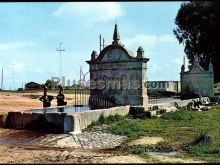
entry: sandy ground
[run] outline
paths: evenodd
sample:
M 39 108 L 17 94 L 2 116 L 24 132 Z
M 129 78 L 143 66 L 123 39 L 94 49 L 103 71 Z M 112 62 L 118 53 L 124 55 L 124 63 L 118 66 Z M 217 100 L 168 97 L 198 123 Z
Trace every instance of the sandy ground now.
M 29 109 L 41 108 L 43 107 L 42 103 L 39 99 L 43 94 L 43 92 L 31 93 L 20 93 L 4 92 L 0 92 L 0 113 L 2 112 L 17 111 L 21 111 Z M 75 103 L 75 98 L 74 94 L 65 94 L 65 101 L 67 101 L 67 105 L 74 105 Z M 57 101 L 56 103 L 56 99 L 53 99 L 51 103 L 51 107 L 56 107 Z M 53 93 L 48 93 L 48 95 L 51 95 L 56 97 L 57 94 Z M 79 99 L 76 99 L 76 102 L 79 102 Z
M 148 145 L 152 145 L 164 140 L 163 138 L 159 137 L 142 137 L 136 140 L 134 140 L 129 143 L 129 146 L 136 145 L 140 145 L 144 146 Z
M 22 130 L 18 130 L 6 129 L 0 128 L 0 163 L 103 163 L 117 164 L 120 163 L 205 163 L 207 162 L 187 158 L 183 158 L 175 156 L 164 156 L 158 155 L 154 156 L 150 156 L 146 158 L 143 158 L 138 155 L 133 155 L 122 151 L 118 151 L 113 149 L 81 149 L 69 147 L 58 147 L 55 145 L 57 141 L 54 141 L 54 139 L 59 139 L 63 136 L 67 136 L 64 134 L 48 134 L 37 132 L 33 132 Z M 143 137 L 140 139 L 134 140 L 129 144 L 145 144 L 154 144 L 159 141 L 163 139 L 159 137 L 155 137 L 155 140 L 151 141 L 154 137 Z
M 190 159 L 183 159 L 174 157 L 164 156 L 160 156 L 150 157 L 145 159 L 137 155 L 128 154 L 113 150 L 114 151 L 104 150 L 93 150 L 89 149 L 83 150 L 84 149 L 64 148 L 55 147 L 51 146 L 33 145 L 29 144 L 29 140 L 25 141 L 26 135 L 18 133 L 23 130 L 18 130 L 6 129 L 0 128 L 0 163 L 112 163 L 162 163 L 168 163 L 166 162 L 175 163 L 204 163 L 203 161 L 199 161 Z M 20 93 L 0 92 L 0 113 L 12 111 L 21 111 L 29 109 L 42 108 L 42 102 L 39 101 L 39 97 L 42 96 L 43 92 L 35 93 Z M 132 141 L 130 145 L 135 145 L 139 144 L 141 145 L 154 144 L 164 139 L 157 137 L 142 137 L 142 138 Z M 74 105 L 75 103 L 74 94 L 65 94 L 68 105 Z M 30 139 L 33 140 L 41 136 L 45 136 L 38 133 L 31 135 Z M 52 107 L 56 107 L 56 100 L 52 100 Z M 56 96 L 56 94 L 47 93 L 50 95 Z M 13 141 L 10 137 L 15 137 Z

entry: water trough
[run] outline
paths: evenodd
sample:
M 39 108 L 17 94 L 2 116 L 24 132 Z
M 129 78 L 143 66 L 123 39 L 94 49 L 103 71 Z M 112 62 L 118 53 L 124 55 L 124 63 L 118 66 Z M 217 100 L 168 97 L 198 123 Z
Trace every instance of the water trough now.
M 158 104 L 146 106 L 130 106 L 128 105 L 124 106 L 120 106 L 109 108 L 97 109 L 93 109 L 89 106 L 86 105 L 82 106 L 67 106 L 51 108 L 36 109 L 32 109 L 21 112 L 11 112 L 4 114 L 0 114 L 0 127 L 16 129 L 20 129 L 36 131 L 41 131 L 49 133 L 71 133 L 75 134 L 79 133 L 89 125 L 93 122 L 98 121 L 101 115 L 107 117 L 110 115 L 116 115 L 116 114 L 124 116 L 130 114 L 135 117 L 141 117 L 146 115 L 149 116 L 159 116 L 164 113 L 175 111 L 180 107 L 186 106 L 189 102 L 193 102 L 190 98 L 189 100 L 183 100 L 175 102 L 171 102 Z
M 69 133 L 67 132 L 76 133 L 80 133 L 82 129 L 86 128 L 90 124 L 95 121 L 98 121 L 101 115 L 106 116 L 113 115 L 117 114 L 125 116 L 129 113 L 129 106 L 124 106 L 114 107 L 106 109 L 99 109 L 93 110 L 88 106 L 66 106 L 62 107 L 52 108 L 34 109 L 28 110 L 21 112 L 9 112 L 6 114 L 0 114 L 0 127 L 16 129 L 20 129 L 36 131 L 41 131 L 49 133 Z

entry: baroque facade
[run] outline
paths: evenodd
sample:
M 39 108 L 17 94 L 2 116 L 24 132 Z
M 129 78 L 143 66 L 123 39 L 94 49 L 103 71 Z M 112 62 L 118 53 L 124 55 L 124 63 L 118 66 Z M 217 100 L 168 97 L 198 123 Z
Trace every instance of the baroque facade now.
M 197 56 L 196 56 L 193 64 L 189 70 L 190 71 L 185 71 L 185 66 L 183 65 L 182 64 L 180 76 L 181 84 L 181 93 L 182 97 L 184 95 L 194 94 L 211 97 L 214 96 L 214 79 L 213 66 L 211 62 L 210 61 L 209 68 L 207 71 L 202 68 L 199 64 L 199 60 Z
M 93 104 L 94 100 L 98 99 L 109 100 L 113 102 L 118 105 L 142 105 L 144 106 L 148 104 L 147 90 L 147 86 L 145 84 L 147 81 L 147 63 L 149 59 L 144 57 L 144 51 L 142 47 L 138 48 L 136 56 L 121 43 L 118 28 L 116 23 L 114 30 L 113 39 L 112 44 L 107 46 L 101 50 L 99 56 L 96 51 L 92 52 L 90 61 L 86 61 L 90 66 L 90 104 Z

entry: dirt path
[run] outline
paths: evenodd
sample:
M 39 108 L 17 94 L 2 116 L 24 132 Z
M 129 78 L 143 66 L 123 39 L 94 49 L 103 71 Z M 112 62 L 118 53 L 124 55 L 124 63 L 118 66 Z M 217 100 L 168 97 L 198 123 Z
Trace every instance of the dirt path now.
M 129 153 L 125 151 L 121 151 L 114 149 L 88 148 L 84 149 L 81 147 L 78 148 L 77 145 L 60 145 L 60 141 L 64 140 L 72 135 L 65 134 L 48 134 L 37 132 L 32 132 L 23 130 L 19 130 L 7 129 L 0 128 L 0 163 L 112 163 L 175 163 L 206 163 L 206 162 L 190 159 L 183 158 L 176 156 L 163 156 L 159 155 L 149 156 L 145 158 L 138 155 L 129 154 Z M 139 145 L 154 144 L 164 139 L 158 137 L 143 137 L 136 140 L 131 141 L 129 145 Z M 86 138 L 89 131 L 87 133 L 81 134 L 82 138 Z M 112 141 L 111 137 L 108 143 Z M 68 141 L 69 144 L 72 141 Z
M 1 147 L 0 145 L 0 163 L 89 163 L 96 162 L 101 160 L 105 157 L 108 157 L 112 155 L 112 154 L 96 152 L 96 151 L 85 150 L 75 149 L 67 149 L 51 148 L 24 146 L 19 146 L 15 145 L 15 146 L 10 145 L 10 146 L 6 145 L 2 145 Z

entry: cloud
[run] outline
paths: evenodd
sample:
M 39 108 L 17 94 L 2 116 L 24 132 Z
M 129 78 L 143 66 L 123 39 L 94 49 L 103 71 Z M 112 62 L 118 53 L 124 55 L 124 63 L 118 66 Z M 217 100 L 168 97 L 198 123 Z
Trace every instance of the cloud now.
M 183 64 L 183 60 L 180 58 L 176 58 L 172 60 L 171 59 L 171 64 L 174 64 L 180 66 Z
M 15 71 L 13 72 L 22 72 L 24 69 L 24 65 L 21 63 L 15 60 L 13 60 L 9 62 L 9 67 Z
M 148 63 L 148 75 L 149 80 L 170 80 L 168 79 L 178 80 L 179 78 L 179 73 L 181 66 L 183 62 L 182 60 L 183 56 L 179 53 L 177 55 L 177 52 L 182 52 L 182 48 L 178 43 L 174 36 L 170 34 L 157 35 L 151 34 L 138 34 L 124 39 L 122 42 L 126 47 L 130 49 L 134 52 L 136 52 L 139 46 L 143 47 L 145 51 L 145 57 L 150 58 L 150 60 Z
M 133 36 L 135 37 L 127 38 L 126 38 L 122 41 L 125 43 L 126 47 L 133 47 L 133 46 L 137 47 L 143 45 L 145 48 L 145 46 L 149 48 L 150 47 L 154 47 L 157 41 L 157 40 L 156 36 L 152 35 L 149 35 L 142 34 L 138 35 Z
M 31 47 L 35 45 L 35 44 L 27 42 L 14 42 L 12 43 L 0 43 L 0 51 L 5 51 L 17 49 Z
M 125 43 L 126 47 L 138 48 L 138 46 L 143 46 L 145 49 L 145 47 L 149 49 L 153 48 L 158 44 L 172 43 L 176 42 L 176 40 L 173 35 L 164 35 L 158 36 L 154 35 L 138 34 L 133 37 L 127 38 L 126 38 L 122 41 Z
M 148 66 L 149 64 L 150 70 L 151 68 L 154 72 L 159 70 L 160 68 L 160 66 L 154 62 L 150 61 L 149 60 Z
M 162 36 L 157 36 L 157 39 L 158 43 L 172 43 L 177 42 L 176 37 L 175 39 L 174 35 L 160 35 Z
M 69 3 L 71 2 L 67 3 L 63 3 L 54 13 L 55 16 L 70 17 L 68 18 L 72 17 L 77 19 L 81 21 L 79 22 L 85 22 L 91 25 L 91 26 L 99 22 L 107 22 L 123 15 L 125 13 L 124 12 L 121 7 L 120 3 L 114 2 L 75 2 Z

